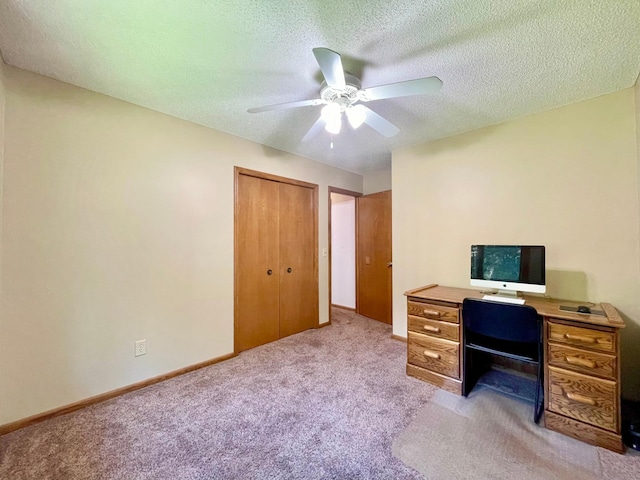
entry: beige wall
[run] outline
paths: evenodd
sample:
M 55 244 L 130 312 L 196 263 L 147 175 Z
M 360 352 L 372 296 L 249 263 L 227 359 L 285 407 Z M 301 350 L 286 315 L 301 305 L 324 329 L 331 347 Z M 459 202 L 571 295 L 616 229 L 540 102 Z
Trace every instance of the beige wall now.
M 3 289 L 2 285 L 3 279 L 3 248 L 2 244 L 3 224 L 3 180 L 4 158 L 4 135 L 5 113 L 5 97 L 6 97 L 4 84 L 5 82 L 4 75 L 5 66 L 2 58 L 0 55 L 0 306 L 3 298 Z M 2 351 L 3 339 L 5 335 L 2 319 L 2 313 L 0 308 L 0 357 Z M 0 393 L 0 412 L 4 406 L 2 397 L 2 393 Z M 0 383 L 2 376 L 3 365 L 0 364 Z
M 610 302 L 618 308 L 629 326 L 623 331 L 623 393 L 640 398 L 640 364 L 638 360 L 640 341 L 640 260 L 638 156 L 633 88 L 478 131 L 394 152 L 392 165 L 393 181 L 394 334 L 406 336 L 406 307 L 403 291 L 431 283 L 469 288 L 469 250 L 471 244 L 544 244 L 547 249 L 547 293 L 553 297 Z
M 4 134 L 5 112 L 5 100 L 4 73 L 5 65 L 1 56 L 0 57 L 0 241 L 2 236 L 3 189 L 3 181 L 4 149 Z M 1 282 L 2 280 L 2 246 L 0 242 L 0 296 L 1 298 L 2 286 Z M 1 324 L 0 326 L 0 338 L 2 335 Z
M 391 168 L 390 168 L 381 169 L 365 172 L 363 176 L 363 194 L 367 195 L 392 189 Z
M 635 112 L 636 140 L 638 183 L 638 202 L 640 206 L 640 77 L 639 77 L 634 88 Z M 640 350 L 640 331 L 637 334 L 638 341 L 636 351 Z M 638 210 L 638 227 L 640 231 L 640 207 Z M 640 272 L 640 256 L 638 259 L 638 269 Z M 640 232 L 639 234 L 639 244 L 640 242 Z M 640 368 L 639 364 L 637 368 Z
M 6 106 L 2 294 L 0 321 L 0 425 L 196 363 L 233 352 L 233 199 L 234 165 L 319 184 L 319 250 L 328 246 L 328 185 L 362 192 L 362 176 L 298 157 L 13 68 L 5 67 Z M 328 322 L 328 258 L 319 256 L 320 322 Z M 133 358 L 134 340 L 147 339 L 148 355 Z

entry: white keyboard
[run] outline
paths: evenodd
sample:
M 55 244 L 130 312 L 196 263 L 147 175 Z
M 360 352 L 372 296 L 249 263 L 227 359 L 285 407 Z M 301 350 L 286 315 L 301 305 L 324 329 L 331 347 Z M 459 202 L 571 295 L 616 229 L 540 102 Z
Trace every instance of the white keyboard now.
M 525 300 L 521 298 L 515 298 L 507 297 L 496 295 L 484 295 L 482 300 L 487 300 L 502 303 L 516 304 L 521 305 L 525 304 Z

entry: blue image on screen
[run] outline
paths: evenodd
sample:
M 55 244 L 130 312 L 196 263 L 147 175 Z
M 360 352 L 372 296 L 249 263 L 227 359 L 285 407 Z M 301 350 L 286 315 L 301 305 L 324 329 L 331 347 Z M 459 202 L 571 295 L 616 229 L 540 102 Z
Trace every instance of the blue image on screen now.
M 493 280 L 511 282 L 518 282 L 520 276 L 521 256 L 521 248 L 517 246 L 501 246 L 497 247 L 487 246 L 484 250 L 484 259 L 482 267 L 482 278 L 486 280 Z

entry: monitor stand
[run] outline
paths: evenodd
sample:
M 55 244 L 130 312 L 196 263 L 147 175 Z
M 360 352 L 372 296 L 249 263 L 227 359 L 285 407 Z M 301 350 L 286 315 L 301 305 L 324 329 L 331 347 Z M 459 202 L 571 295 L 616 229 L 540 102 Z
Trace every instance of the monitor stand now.
M 522 305 L 525 304 L 525 299 L 519 297 L 517 291 L 509 290 L 501 290 L 499 289 L 497 293 L 483 296 L 483 300 L 487 300 L 497 302 Z

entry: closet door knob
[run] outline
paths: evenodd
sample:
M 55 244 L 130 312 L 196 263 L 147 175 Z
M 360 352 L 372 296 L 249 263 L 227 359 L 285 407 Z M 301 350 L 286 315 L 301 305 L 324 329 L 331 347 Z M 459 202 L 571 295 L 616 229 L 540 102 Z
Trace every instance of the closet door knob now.
M 267 270 L 267 275 L 272 275 L 273 271 L 270 269 Z
M 292 272 L 292 268 L 290 267 L 288 268 L 287 269 L 287 273 L 291 273 Z

